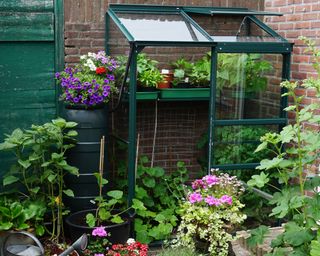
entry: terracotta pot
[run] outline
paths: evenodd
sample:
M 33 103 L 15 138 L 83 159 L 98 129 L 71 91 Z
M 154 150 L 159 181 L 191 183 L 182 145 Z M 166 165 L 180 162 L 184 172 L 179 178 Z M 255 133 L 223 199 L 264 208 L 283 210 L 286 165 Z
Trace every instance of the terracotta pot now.
M 171 85 L 173 78 L 173 73 L 169 73 L 167 74 L 162 74 L 163 78 L 163 81 L 159 83 L 158 82 L 157 88 L 160 89 L 170 88 L 171 86 Z

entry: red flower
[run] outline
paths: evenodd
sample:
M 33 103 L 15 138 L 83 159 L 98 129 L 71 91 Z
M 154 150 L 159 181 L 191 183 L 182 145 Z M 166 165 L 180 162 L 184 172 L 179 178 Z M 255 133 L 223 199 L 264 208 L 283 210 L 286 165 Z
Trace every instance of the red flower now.
M 97 67 L 96 70 L 96 74 L 101 75 L 101 74 L 105 74 L 106 72 L 106 68 L 104 67 Z

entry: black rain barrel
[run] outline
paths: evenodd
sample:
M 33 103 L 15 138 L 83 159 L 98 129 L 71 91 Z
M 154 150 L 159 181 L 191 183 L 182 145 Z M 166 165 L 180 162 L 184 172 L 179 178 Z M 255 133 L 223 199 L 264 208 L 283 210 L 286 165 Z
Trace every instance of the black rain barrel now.
M 90 201 L 99 195 L 99 190 L 96 178 L 92 173 L 99 172 L 100 150 L 100 141 L 103 135 L 105 136 L 105 141 L 107 141 L 108 136 L 108 110 L 107 106 L 93 109 L 83 109 L 65 108 L 63 111 L 63 115 L 66 120 L 78 123 L 78 125 L 75 129 L 78 133 L 77 140 L 78 140 L 77 144 L 74 148 L 70 149 L 67 155 L 67 162 L 71 165 L 79 168 L 79 177 L 68 174 L 65 177 L 66 186 L 74 192 L 74 197 L 65 197 L 64 200 L 65 205 L 73 212 L 95 208 L 95 207 Z M 105 145 L 104 170 L 104 177 L 107 178 L 107 145 Z

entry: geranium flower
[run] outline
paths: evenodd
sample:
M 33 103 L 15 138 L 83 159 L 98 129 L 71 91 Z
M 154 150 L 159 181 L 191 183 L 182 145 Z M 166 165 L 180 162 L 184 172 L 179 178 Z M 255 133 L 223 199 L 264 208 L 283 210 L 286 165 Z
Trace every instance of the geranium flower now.
M 107 71 L 105 67 L 97 67 L 96 70 L 96 74 L 101 75 L 101 74 L 105 74 Z
M 189 202 L 192 204 L 197 202 L 201 202 L 202 201 L 202 197 L 200 193 L 195 192 L 189 195 Z
M 220 200 L 212 196 L 207 196 L 209 197 L 205 198 L 205 201 L 208 205 L 213 206 L 211 205 L 217 206 L 221 205 L 221 204 Z
M 214 175 L 207 175 L 203 177 L 203 181 L 205 181 L 209 187 L 213 187 L 211 186 L 215 185 L 219 183 L 219 178 Z
M 101 226 L 102 227 L 98 227 L 93 230 L 92 233 L 93 236 L 104 237 L 106 237 L 108 235 L 106 231 L 105 232 L 105 228 Z
M 232 197 L 231 197 L 227 195 L 223 195 L 220 199 L 221 204 L 222 203 L 226 203 L 230 205 L 232 205 Z

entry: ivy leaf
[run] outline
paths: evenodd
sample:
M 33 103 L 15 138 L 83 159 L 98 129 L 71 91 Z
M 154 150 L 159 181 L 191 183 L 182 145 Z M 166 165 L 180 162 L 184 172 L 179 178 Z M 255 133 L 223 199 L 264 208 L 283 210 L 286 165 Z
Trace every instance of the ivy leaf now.
M 39 236 L 43 236 L 45 232 L 45 229 L 43 225 L 36 225 L 36 235 Z
M 265 186 L 269 181 L 268 174 L 266 174 L 263 172 L 262 172 L 258 175 L 253 175 L 249 181 L 247 182 L 248 186 L 252 187 L 257 186 L 255 187 L 261 188 Z
M 112 215 L 111 215 L 110 211 L 108 211 L 104 208 L 100 208 L 98 214 L 101 220 L 105 221 L 106 220 L 110 219 Z
M 140 199 L 147 198 L 148 196 L 147 192 L 144 188 L 137 186 L 136 185 L 135 192 L 135 196 Z
M 29 190 L 33 193 L 36 194 L 37 194 L 40 189 L 40 187 L 38 186 L 36 187 L 35 187 Z
M 6 176 L 3 180 L 3 186 L 6 186 L 14 183 L 20 180 L 19 179 L 19 178 L 12 175 L 8 176 Z
M 251 235 L 247 240 L 248 246 L 251 248 L 259 244 L 262 244 L 264 240 L 266 235 L 270 233 L 270 230 L 267 226 L 263 225 L 262 225 L 257 228 L 250 231 L 250 235 Z

